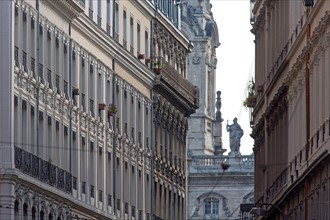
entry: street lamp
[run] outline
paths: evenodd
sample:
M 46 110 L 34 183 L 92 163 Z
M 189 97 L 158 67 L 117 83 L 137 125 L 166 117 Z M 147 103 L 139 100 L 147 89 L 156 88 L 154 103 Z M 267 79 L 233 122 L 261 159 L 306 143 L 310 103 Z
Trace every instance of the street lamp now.
M 269 216 L 270 212 L 260 207 L 253 207 L 250 212 L 252 214 L 256 216 L 262 216 L 264 217 Z M 276 205 L 269 203 L 259 203 L 260 206 L 270 206 L 274 208 L 279 212 L 282 217 L 283 220 L 287 220 L 287 217 L 280 208 Z

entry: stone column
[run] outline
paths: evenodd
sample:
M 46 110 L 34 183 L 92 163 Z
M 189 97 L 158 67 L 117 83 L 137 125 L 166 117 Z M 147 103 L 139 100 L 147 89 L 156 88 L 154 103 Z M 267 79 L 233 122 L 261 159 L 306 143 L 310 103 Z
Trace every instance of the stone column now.
M 14 124 L 13 97 L 13 85 L 14 48 L 14 30 L 13 26 L 14 22 L 14 1 L 0 1 L 0 26 L 1 34 L 0 49 L 3 55 L 0 60 L 0 70 L 1 74 L 0 89 L 0 101 L 1 105 L 0 112 L 0 124 L 1 128 L 0 137 L 1 144 L 0 149 L 0 168 L 10 168 L 14 167 L 14 158 L 13 147 L 14 135 L 13 128 Z M 5 186 L 1 186 L 1 192 L 7 193 L 10 187 Z

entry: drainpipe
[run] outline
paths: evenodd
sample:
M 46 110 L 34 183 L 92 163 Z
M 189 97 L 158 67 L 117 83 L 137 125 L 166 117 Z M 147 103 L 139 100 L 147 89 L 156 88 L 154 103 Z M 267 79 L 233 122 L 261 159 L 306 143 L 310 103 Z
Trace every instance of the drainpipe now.
M 153 195 L 155 191 L 154 186 L 154 152 L 155 148 L 154 146 L 155 142 L 155 138 L 154 125 L 154 107 L 156 103 L 154 103 L 156 99 L 156 95 L 154 92 L 153 88 L 153 84 L 150 92 L 150 96 L 152 100 L 151 113 L 151 124 L 150 122 L 151 130 L 151 135 L 150 133 L 151 138 L 150 157 L 151 155 L 150 162 L 151 175 L 150 180 L 151 185 L 150 188 L 151 189 L 150 196 L 150 216 L 151 220 L 155 219 L 154 218 L 154 206 L 155 208 L 154 202 Z M 159 3 L 155 2 L 155 11 L 154 18 L 152 18 L 150 24 L 151 26 L 150 31 L 151 35 L 150 40 L 150 53 L 151 67 L 149 68 L 153 69 L 152 68 L 153 57 L 155 57 L 154 44 L 155 43 L 154 38 L 154 28 L 155 22 L 158 12 L 158 4 Z
M 306 153 L 307 167 L 308 165 L 308 158 L 310 143 L 309 144 L 310 134 L 310 73 L 309 69 L 310 55 L 308 51 L 306 53 L 306 64 L 305 62 L 306 72 L 305 76 L 306 78 L 306 120 L 306 142 L 307 144 Z M 311 27 L 309 22 L 307 25 L 307 39 L 306 37 L 307 44 L 310 37 Z M 306 15 L 307 19 L 310 12 L 310 8 L 308 6 L 306 11 Z
M 151 116 L 151 124 L 150 122 L 151 130 L 151 138 L 150 157 L 150 162 L 151 176 L 150 180 L 151 185 L 150 202 L 150 216 L 151 220 L 155 219 L 154 218 L 154 202 L 156 202 L 157 201 L 153 201 L 155 191 L 154 187 L 155 183 L 154 176 L 154 159 L 155 151 L 154 153 L 155 147 L 154 148 L 155 142 L 155 135 L 156 133 L 154 132 L 155 128 L 154 126 L 156 126 L 155 123 L 154 114 L 154 110 L 156 103 L 155 103 L 157 99 L 156 93 L 155 95 L 152 88 L 149 95 L 152 97 Z
M 306 130 L 306 144 L 307 142 L 306 149 L 306 158 L 307 168 L 308 166 L 308 162 L 310 143 L 309 141 L 310 137 L 310 73 L 309 68 L 310 58 L 310 54 L 307 50 L 306 55 L 306 76 L 305 74 L 306 80 Z M 304 187 L 304 210 L 305 208 L 304 215 L 304 219 L 307 220 L 308 218 L 308 200 L 309 184 L 308 180 L 305 180 Z M 311 34 L 311 26 L 309 22 L 307 25 L 307 34 L 306 39 L 307 45 Z M 307 7 L 306 12 L 306 19 L 307 21 L 310 11 L 310 7 Z

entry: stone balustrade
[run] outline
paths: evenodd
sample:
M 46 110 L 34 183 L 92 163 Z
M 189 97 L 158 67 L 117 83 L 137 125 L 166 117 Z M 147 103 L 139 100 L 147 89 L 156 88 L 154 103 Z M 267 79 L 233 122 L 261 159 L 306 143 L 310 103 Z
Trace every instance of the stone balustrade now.
M 253 172 L 254 170 L 254 155 L 229 156 L 227 155 L 199 155 L 197 156 L 192 156 L 192 157 L 188 159 L 189 167 L 189 173 L 193 174 L 194 173 L 207 173 L 222 172 L 222 164 L 228 164 L 229 166 L 228 170 L 226 171 L 233 172 Z

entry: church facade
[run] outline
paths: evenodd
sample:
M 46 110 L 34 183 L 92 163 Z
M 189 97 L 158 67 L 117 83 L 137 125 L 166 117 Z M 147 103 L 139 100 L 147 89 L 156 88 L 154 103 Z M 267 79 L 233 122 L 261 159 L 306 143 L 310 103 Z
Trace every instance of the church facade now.
M 199 107 L 193 115 L 189 119 L 189 129 L 187 138 L 188 150 L 188 187 L 187 212 L 186 219 L 239 219 L 243 217 L 240 211 L 240 204 L 245 203 L 253 203 L 254 165 L 253 155 L 244 156 L 239 153 L 239 144 L 234 146 L 229 155 L 223 155 L 222 132 L 223 121 L 221 113 L 221 92 L 216 90 L 216 69 L 217 65 L 216 50 L 219 46 L 218 28 L 212 14 L 210 1 L 199 1 L 187 0 L 182 2 L 182 31 L 194 45 L 192 52 L 188 56 L 188 73 L 187 78 L 195 85 L 199 88 Z M 234 131 L 232 136 L 239 137 L 243 135 L 243 131 L 238 130 L 237 136 Z M 233 124 L 228 126 L 228 132 L 232 129 L 240 125 Z

